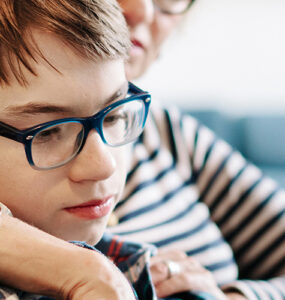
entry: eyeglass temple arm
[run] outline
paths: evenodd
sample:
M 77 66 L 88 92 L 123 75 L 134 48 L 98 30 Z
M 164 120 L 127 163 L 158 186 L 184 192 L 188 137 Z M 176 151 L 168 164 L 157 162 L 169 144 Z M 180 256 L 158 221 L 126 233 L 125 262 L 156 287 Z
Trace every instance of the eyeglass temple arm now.
M 22 143 L 24 142 L 24 137 L 23 133 L 15 128 L 4 123 L 0 121 L 0 136 L 2 136 Z

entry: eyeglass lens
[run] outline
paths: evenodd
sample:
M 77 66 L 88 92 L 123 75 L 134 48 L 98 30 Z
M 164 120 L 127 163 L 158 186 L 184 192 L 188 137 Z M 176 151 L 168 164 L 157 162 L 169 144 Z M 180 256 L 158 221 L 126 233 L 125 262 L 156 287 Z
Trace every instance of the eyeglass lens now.
M 180 14 L 185 12 L 189 6 L 191 4 L 192 0 L 153 0 L 154 4 L 163 12 L 165 12 L 171 14 Z
M 103 121 L 103 134 L 107 144 L 113 146 L 117 146 L 131 141 L 137 137 L 141 133 L 143 126 L 145 112 L 144 109 L 144 105 L 142 101 L 131 101 L 133 102 L 128 102 L 114 109 L 106 115 Z
M 70 160 L 76 154 L 82 143 L 83 138 L 84 134 L 84 128 L 82 124 L 77 122 L 69 122 L 52 126 L 41 131 L 36 134 L 33 139 L 32 144 L 32 155 L 33 161 L 36 166 L 40 168 L 46 168 L 56 166 Z

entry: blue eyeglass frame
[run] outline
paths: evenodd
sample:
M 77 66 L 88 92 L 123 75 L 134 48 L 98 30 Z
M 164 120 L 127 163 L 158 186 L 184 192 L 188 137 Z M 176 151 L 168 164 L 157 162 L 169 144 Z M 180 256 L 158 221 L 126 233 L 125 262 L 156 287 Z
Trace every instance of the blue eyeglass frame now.
M 145 113 L 142 128 L 143 131 L 148 114 L 151 101 L 151 97 L 150 93 L 142 90 L 131 82 L 128 82 L 128 94 L 131 94 L 131 96 L 111 104 L 103 109 L 92 116 L 87 117 L 83 118 L 65 118 L 39 124 L 29 128 L 22 130 L 16 128 L 0 121 L 0 136 L 2 136 L 24 144 L 26 156 L 29 163 L 34 169 L 41 170 L 48 170 L 56 168 L 62 166 L 70 161 L 79 154 L 84 146 L 90 130 L 95 129 L 100 136 L 103 142 L 109 145 L 105 139 L 102 128 L 104 118 L 108 112 L 123 104 L 128 102 L 140 100 L 144 103 Z M 45 168 L 37 167 L 34 163 L 32 156 L 32 152 L 31 148 L 33 139 L 36 134 L 44 129 L 48 128 L 52 126 L 69 122 L 77 122 L 83 125 L 84 130 L 84 134 L 81 145 L 77 152 L 67 161 L 55 166 Z M 133 140 L 129 140 L 123 143 L 112 147 L 120 146 L 129 143 Z

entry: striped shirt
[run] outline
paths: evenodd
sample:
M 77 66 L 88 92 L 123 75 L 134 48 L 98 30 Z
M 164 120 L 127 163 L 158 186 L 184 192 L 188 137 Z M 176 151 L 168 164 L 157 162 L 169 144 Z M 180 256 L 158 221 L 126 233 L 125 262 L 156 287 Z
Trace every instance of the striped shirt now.
M 237 289 L 250 299 L 285 299 L 285 278 L 281 276 L 285 271 L 285 192 L 272 180 L 266 177 L 262 172 L 226 143 L 215 136 L 212 132 L 190 116 L 179 112 L 176 108 L 164 109 L 153 107 L 144 132 L 133 146 L 133 156 L 123 199 L 114 210 L 120 223 L 107 229 L 130 240 L 151 243 L 163 249 L 179 249 L 194 257 L 215 276 L 217 283 L 224 288 Z

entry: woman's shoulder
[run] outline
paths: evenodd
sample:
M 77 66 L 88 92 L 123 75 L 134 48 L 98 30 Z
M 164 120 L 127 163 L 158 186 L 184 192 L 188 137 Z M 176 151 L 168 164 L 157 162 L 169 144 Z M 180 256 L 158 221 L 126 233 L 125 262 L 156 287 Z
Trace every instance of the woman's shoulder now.
M 190 125 L 194 127 L 196 127 L 198 123 L 199 123 L 197 119 L 193 117 L 189 111 L 184 108 L 178 106 L 174 104 L 170 104 L 164 105 L 161 103 L 153 103 L 151 104 L 150 117 L 153 118 L 157 123 L 166 122 L 170 122 L 174 124 L 180 124 L 186 121 Z
M 169 138 L 173 137 L 173 142 L 177 144 L 186 133 L 188 138 L 195 134 L 196 130 L 199 125 L 199 122 L 187 112 L 183 110 L 177 106 L 173 105 L 162 105 L 159 103 L 152 103 L 150 112 L 145 128 L 142 138 L 140 141 L 147 145 L 149 142 L 153 146 L 158 147 L 169 143 Z

